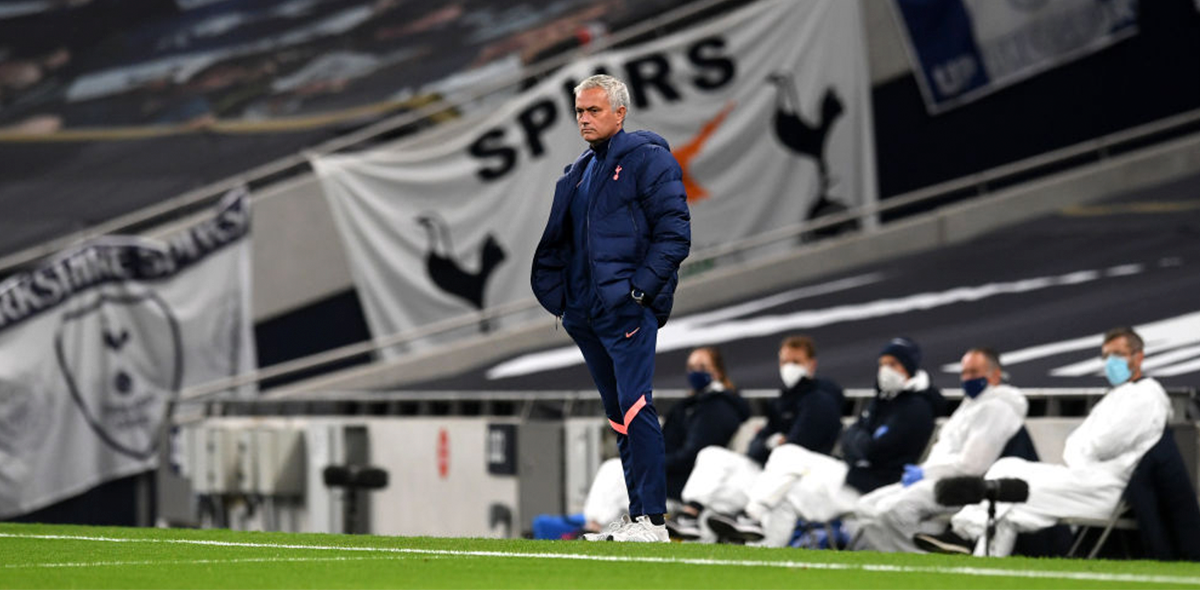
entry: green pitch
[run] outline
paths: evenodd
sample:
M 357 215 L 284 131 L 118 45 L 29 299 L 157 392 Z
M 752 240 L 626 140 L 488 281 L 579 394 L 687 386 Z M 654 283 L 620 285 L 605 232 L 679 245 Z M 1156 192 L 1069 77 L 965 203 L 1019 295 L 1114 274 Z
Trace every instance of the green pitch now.
M 656 588 L 1069 588 L 1200 587 L 1200 564 L 1066 560 L 992 559 L 946 556 L 817 551 L 686 544 L 657 545 L 550 541 L 392 537 L 187 530 L 0 524 L 0 588 Z

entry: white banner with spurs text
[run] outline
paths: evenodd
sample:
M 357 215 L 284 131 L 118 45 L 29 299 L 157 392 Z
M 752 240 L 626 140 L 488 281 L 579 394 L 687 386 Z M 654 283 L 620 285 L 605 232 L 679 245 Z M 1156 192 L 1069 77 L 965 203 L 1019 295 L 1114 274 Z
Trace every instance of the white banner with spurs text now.
M 665 136 L 682 168 L 692 216 L 693 252 L 802 222 L 823 211 L 872 203 L 877 197 L 869 86 L 859 3 L 836 0 L 767 0 L 650 42 L 579 59 L 505 102 L 487 105 L 413 138 L 371 152 L 314 157 L 313 162 L 347 249 L 352 272 L 372 332 L 377 338 L 498 305 L 531 298 L 529 279 L 532 254 L 548 216 L 555 181 L 586 147 L 574 122 L 573 86 L 583 78 L 601 72 L 613 74 L 627 83 L 633 100 L 624 129 L 647 129 Z M 483 331 L 496 326 L 482 323 L 465 329 Z
M 161 240 L 110 235 L 87 242 L 0 283 L 0 519 L 23 514 L 78 494 L 104 482 L 154 469 L 163 442 L 166 422 L 182 388 L 247 372 L 255 367 L 250 294 L 250 216 L 246 194 L 239 190 L 228 194 L 214 214 Z

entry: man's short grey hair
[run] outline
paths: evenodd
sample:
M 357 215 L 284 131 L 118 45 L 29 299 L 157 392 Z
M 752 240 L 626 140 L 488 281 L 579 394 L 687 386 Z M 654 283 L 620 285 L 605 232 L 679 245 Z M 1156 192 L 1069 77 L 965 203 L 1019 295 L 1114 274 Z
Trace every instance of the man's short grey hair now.
M 975 347 L 968 350 L 966 354 L 976 353 L 980 354 L 985 360 L 989 371 L 992 370 L 998 370 L 1003 372 L 1003 367 L 1001 362 L 999 353 L 994 349 L 990 347 Z
M 585 79 L 576 86 L 574 90 L 576 99 L 582 91 L 594 88 L 600 88 L 604 90 L 610 102 L 610 106 L 614 111 L 623 106 L 628 110 L 630 105 L 630 99 L 628 89 L 622 81 L 610 75 L 594 75 Z

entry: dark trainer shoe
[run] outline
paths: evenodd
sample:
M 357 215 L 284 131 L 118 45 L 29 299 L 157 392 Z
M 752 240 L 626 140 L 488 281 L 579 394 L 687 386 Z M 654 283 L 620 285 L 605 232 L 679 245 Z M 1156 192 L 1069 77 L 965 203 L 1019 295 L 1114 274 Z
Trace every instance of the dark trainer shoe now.
M 718 513 L 713 513 L 706 520 L 709 527 L 722 539 L 746 542 L 761 541 L 765 536 L 761 524 L 744 513 L 740 513 L 734 517 Z
M 936 535 L 921 533 L 914 535 L 913 540 L 918 548 L 931 553 L 954 554 L 964 554 L 969 555 L 973 553 L 974 543 L 958 535 L 951 530 Z
M 701 531 L 697 517 L 687 514 L 679 514 L 666 521 L 666 527 L 672 539 L 687 540 L 698 540 L 701 536 Z

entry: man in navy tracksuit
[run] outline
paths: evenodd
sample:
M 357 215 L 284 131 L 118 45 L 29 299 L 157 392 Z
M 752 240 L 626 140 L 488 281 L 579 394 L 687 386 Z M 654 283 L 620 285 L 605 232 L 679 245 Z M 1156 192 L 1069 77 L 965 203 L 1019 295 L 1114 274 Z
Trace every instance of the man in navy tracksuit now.
M 616 430 L 633 519 L 597 536 L 601 539 L 624 541 L 668 541 L 664 520 L 666 492 L 663 439 L 651 393 L 657 331 L 668 319 L 678 278 L 677 270 L 690 248 L 690 218 L 680 169 L 664 139 L 645 130 L 626 134 L 621 128 L 630 103 L 627 87 L 611 76 L 591 76 L 575 88 L 576 114 L 581 136 L 591 145 L 558 180 L 548 223 L 534 255 L 531 280 L 534 295 L 549 312 L 562 318 L 563 326 L 579 346 L 598 389 L 612 429 Z

